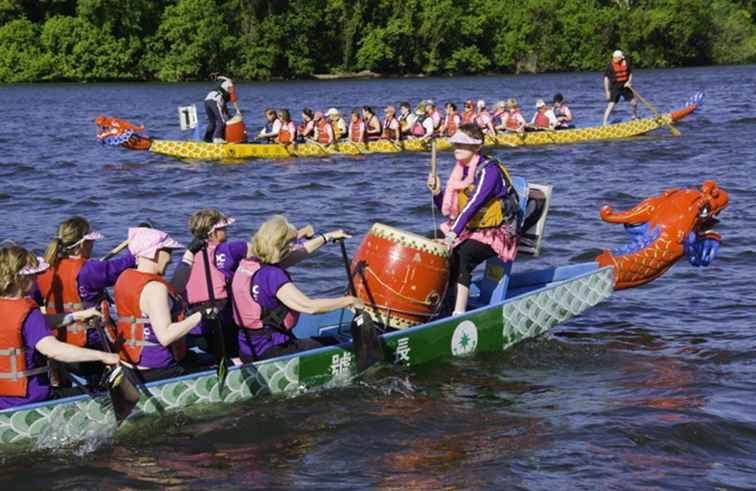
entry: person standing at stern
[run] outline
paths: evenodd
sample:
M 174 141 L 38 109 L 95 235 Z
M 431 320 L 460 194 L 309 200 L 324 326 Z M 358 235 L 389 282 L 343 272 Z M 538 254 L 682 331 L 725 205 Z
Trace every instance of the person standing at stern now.
M 608 65 L 604 74 L 604 89 L 605 97 L 608 103 L 604 114 L 603 125 L 607 125 L 609 117 L 621 97 L 628 101 L 631 107 L 633 118 L 637 119 L 637 102 L 631 89 L 632 75 L 631 68 L 622 51 L 617 50 L 613 52 L 612 60 Z

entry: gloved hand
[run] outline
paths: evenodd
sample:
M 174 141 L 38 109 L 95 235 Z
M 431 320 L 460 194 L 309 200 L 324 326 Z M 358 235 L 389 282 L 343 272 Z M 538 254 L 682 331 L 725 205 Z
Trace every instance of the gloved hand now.
M 206 240 L 200 238 L 194 237 L 187 247 L 187 250 L 196 255 L 206 244 Z

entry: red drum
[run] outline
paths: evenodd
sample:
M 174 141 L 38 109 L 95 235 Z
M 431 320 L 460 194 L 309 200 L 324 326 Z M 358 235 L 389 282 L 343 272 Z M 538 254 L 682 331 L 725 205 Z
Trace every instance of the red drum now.
M 225 140 L 229 143 L 245 143 L 247 139 L 246 127 L 241 117 L 237 115 L 226 122 L 225 131 Z
M 367 310 L 376 321 L 396 329 L 403 329 L 429 320 L 438 311 L 445 294 L 449 273 L 449 252 L 445 245 L 415 234 L 403 231 L 377 222 L 370 229 L 353 259 L 351 268 L 358 297 L 364 301 Z

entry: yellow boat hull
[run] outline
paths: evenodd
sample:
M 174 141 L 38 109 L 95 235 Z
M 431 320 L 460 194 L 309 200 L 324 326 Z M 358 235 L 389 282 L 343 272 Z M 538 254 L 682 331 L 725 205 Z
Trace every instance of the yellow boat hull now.
M 253 158 L 280 159 L 299 157 L 319 157 L 335 155 L 356 155 L 407 152 L 430 152 L 430 143 L 417 140 L 402 141 L 398 143 L 382 140 L 360 144 L 345 142 L 327 146 L 309 143 L 285 145 L 279 144 L 212 144 L 198 141 L 154 140 L 150 148 L 151 152 L 182 159 L 197 160 L 241 160 Z M 643 135 L 680 119 L 690 112 L 684 110 L 677 113 L 669 113 L 657 118 L 638 119 L 612 125 L 556 131 L 546 131 L 528 132 L 520 134 L 512 133 L 498 135 L 495 140 L 487 136 L 484 147 L 515 147 L 531 145 L 570 144 L 593 141 L 622 139 Z M 436 139 L 438 150 L 450 150 L 451 146 L 445 138 Z

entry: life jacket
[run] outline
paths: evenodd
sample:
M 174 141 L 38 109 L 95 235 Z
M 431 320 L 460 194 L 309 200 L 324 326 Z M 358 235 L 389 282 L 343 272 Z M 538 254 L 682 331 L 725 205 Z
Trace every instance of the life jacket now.
M 119 276 L 114 287 L 115 300 L 118 316 L 116 324 L 117 340 L 116 345 L 121 344 L 118 354 L 123 361 L 137 365 L 141 359 L 143 348 L 147 346 L 163 347 L 158 343 L 146 339 L 148 334 L 152 332 L 152 328 L 147 317 L 142 314 L 140 306 L 140 297 L 145 286 L 152 281 L 163 283 L 168 289 L 169 295 L 174 301 L 178 301 L 178 297 L 175 291 L 165 280 L 161 275 L 144 273 L 134 269 L 128 269 Z M 186 354 L 186 342 L 182 339 L 173 343 L 170 348 L 172 350 L 174 359 L 180 361 Z
M 381 139 L 382 129 L 380 122 L 374 113 L 369 120 L 365 122 L 365 129 L 368 140 L 376 140 Z M 368 133 L 369 123 L 374 120 L 378 122 L 378 128 L 379 132 L 376 134 L 372 134 Z
M 534 126 L 537 128 L 550 128 L 550 123 L 549 119 L 546 115 L 546 111 L 542 111 L 538 110 L 535 117 Z
M 391 128 L 392 121 L 397 121 L 393 115 L 389 117 L 384 119 L 383 124 L 383 132 L 382 137 L 386 139 L 395 140 L 397 136 L 397 130 Z
M 272 132 L 275 124 L 278 120 L 277 118 L 272 121 L 273 122 L 270 121 L 265 124 L 264 129 L 264 133 L 268 134 Z M 266 138 L 268 142 L 272 142 L 275 138 L 276 137 L 266 137 Z
M 83 310 L 84 306 L 78 291 L 78 276 L 81 270 L 86 263 L 86 258 L 73 259 L 69 258 L 64 258 L 59 260 L 56 266 L 50 268 L 37 277 L 37 286 L 42 297 L 48 314 L 70 313 Z M 57 336 L 59 340 L 81 347 L 86 346 L 87 336 L 87 330 L 91 328 L 86 322 L 78 321 L 67 326 L 59 328 Z
M 475 183 L 479 178 L 485 168 L 491 166 L 497 167 L 503 177 L 507 194 L 502 198 L 497 197 L 484 204 L 467 224 L 467 228 L 472 230 L 498 227 L 515 219 L 518 211 L 518 201 L 517 194 L 512 185 L 512 180 L 507 168 L 504 164 L 495 159 L 486 159 L 477 166 L 475 179 L 471 185 L 457 192 L 458 209 L 461 213 L 477 187 Z
M 469 111 L 464 111 L 461 116 L 462 120 L 462 124 L 466 124 L 474 122 L 477 116 L 476 112 L 473 110 L 467 110 Z
M 204 253 L 201 252 L 195 255 L 189 278 L 186 287 L 186 298 L 189 305 L 199 304 L 210 301 L 204 258 Z M 207 249 L 207 255 L 210 260 L 210 268 L 211 282 L 213 286 L 214 298 L 220 300 L 228 298 L 225 275 L 216 267 L 215 260 L 215 252 L 219 244 L 217 243 L 208 242 Z
M 330 139 L 328 131 L 328 127 L 332 125 L 324 118 L 317 122 L 317 141 L 322 144 L 328 144 L 332 143 L 331 139 Z
M 629 77 L 629 72 L 627 64 L 624 59 L 617 63 L 612 60 L 611 64 L 614 75 L 614 83 L 623 84 L 628 81 Z
M 282 320 L 277 319 L 273 320 L 268 313 L 264 312 L 262 306 L 254 299 L 252 284 L 255 275 L 261 267 L 260 263 L 251 259 L 242 259 L 232 279 L 233 313 L 236 324 L 244 328 L 252 330 L 259 330 L 268 325 L 278 330 L 290 331 L 297 323 L 300 314 L 284 307 L 286 312 Z
M 446 115 L 446 135 L 449 137 L 453 136 L 456 132 L 458 128 L 458 125 L 456 120 L 458 116 L 458 112 L 452 111 Z
M 492 115 L 492 123 L 494 127 L 495 128 L 502 125 L 502 123 L 506 121 L 508 119 L 509 113 L 508 111 L 504 110 L 500 110 L 500 111 L 493 114 Z
M 277 139 L 278 143 L 287 145 L 293 143 L 295 136 L 296 128 L 293 122 L 290 121 L 286 123 L 282 123 Z
M 350 140 L 353 142 L 365 142 L 365 125 L 362 119 L 360 118 L 356 121 L 352 121 L 350 124 L 351 132 Z
M 25 357 L 26 351 L 23 338 L 23 325 L 30 312 L 37 308 L 36 302 L 28 298 L 21 298 L 17 299 L 0 299 L 0 314 L 2 318 L 2 326 L 0 330 L 0 396 L 9 397 L 27 397 L 28 378 L 33 375 L 47 372 L 47 367 L 34 367 L 27 370 Z
M 308 134 L 308 128 L 313 128 L 314 130 L 314 123 L 311 119 L 310 121 L 303 121 L 301 125 L 297 128 L 297 132 L 303 137 L 308 137 L 312 136 L 312 132 L 311 130 Z
M 519 129 L 521 125 L 518 117 L 518 114 L 521 118 L 522 114 L 518 108 L 517 110 L 513 110 L 509 112 L 509 115 L 506 124 L 506 128 L 513 129 Z
M 438 130 L 441 126 L 442 121 L 443 121 L 440 114 L 437 109 L 434 109 L 431 114 L 430 117 L 432 118 L 434 126 L 434 130 Z
M 491 116 L 489 112 L 484 110 L 477 114 L 475 118 L 475 122 L 478 126 L 480 129 L 484 130 L 488 127 L 488 123 L 484 120 L 487 119 L 483 116 L 487 116 L 488 121 L 492 120 Z
M 403 135 L 410 134 L 411 130 L 408 120 L 410 114 L 402 114 L 400 113 L 398 120 L 399 120 L 400 134 Z
M 429 116 L 424 114 L 422 115 L 418 115 L 414 124 L 411 131 L 413 136 L 418 137 L 424 137 L 426 134 L 426 130 L 423 124 Z

